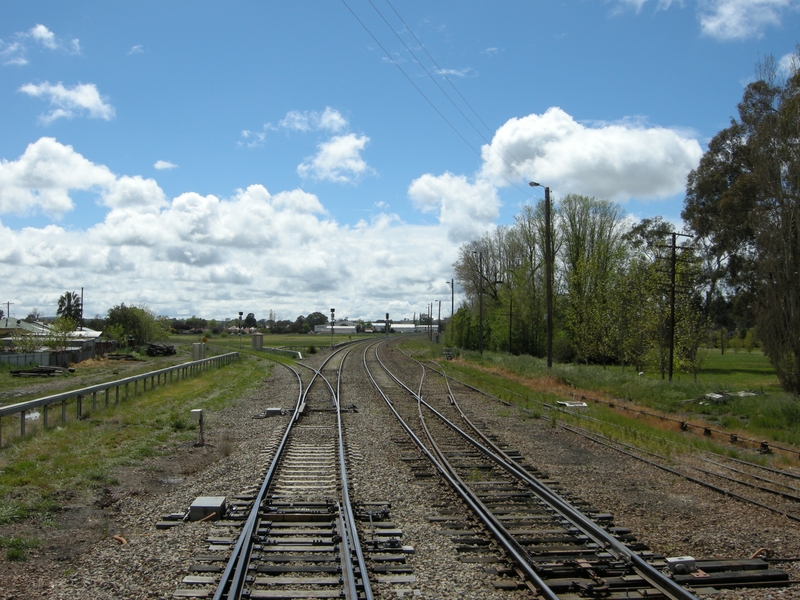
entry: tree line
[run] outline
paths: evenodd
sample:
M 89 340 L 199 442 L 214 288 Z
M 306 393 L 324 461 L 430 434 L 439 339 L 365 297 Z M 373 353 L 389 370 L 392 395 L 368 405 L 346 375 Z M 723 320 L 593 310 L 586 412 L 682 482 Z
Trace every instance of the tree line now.
M 666 374 L 670 344 L 674 343 L 675 365 L 696 376 L 710 332 L 723 345 L 732 341 L 750 348 L 759 338 L 785 389 L 800 394 L 800 144 L 800 45 L 789 72 L 783 79 L 775 61 L 769 57 L 757 67 L 758 80 L 748 85 L 738 106 L 739 118 L 713 138 L 698 167 L 689 174 L 683 212 L 685 231 L 675 231 L 660 216 L 631 225 L 618 205 L 605 200 L 567 193 L 553 209 L 554 315 L 545 314 L 545 235 L 544 202 L 524 206 L 511 226 L 500 227 L 461 247 L 454 268 L 467 297 L 448 328 L 448 340 L 461 347 L 477 349 L 482 320 L 484 348 L 544 356 L 546 319 L 553 318 L 555 357 L 563 361 L 576 360 L 587 363 L 631 365 L 638 370 L 649 367 Z

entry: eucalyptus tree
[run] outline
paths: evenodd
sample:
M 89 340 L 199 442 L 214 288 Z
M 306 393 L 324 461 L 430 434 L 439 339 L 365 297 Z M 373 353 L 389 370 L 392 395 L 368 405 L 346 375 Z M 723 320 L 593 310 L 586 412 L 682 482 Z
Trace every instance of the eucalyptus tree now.
M 800 121 L 800 46 L 797 47 L 787 78 L 781 79 L 776 61 L 770 56 L 758 66 L 758 80 L 748 84 L 738 108 L 739 117 L 713 138 L 697 169 L 689 175 L 683 216 L 697 235 L 709 239 L 725 268 L 726 281 L 732 290 L 746 289 L 752 296 L 758 334 L 784 388 L 800 394 L 800 226 Z

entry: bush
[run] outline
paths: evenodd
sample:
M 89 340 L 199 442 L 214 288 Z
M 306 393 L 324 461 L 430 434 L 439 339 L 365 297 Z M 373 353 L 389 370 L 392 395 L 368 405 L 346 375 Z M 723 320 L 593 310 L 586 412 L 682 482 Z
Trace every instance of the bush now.
M 307 353 L 310 354 L 316 354 L 317 352 L 317 350 L 315 346 L 314 345 L 310 345 L 308 348 Z

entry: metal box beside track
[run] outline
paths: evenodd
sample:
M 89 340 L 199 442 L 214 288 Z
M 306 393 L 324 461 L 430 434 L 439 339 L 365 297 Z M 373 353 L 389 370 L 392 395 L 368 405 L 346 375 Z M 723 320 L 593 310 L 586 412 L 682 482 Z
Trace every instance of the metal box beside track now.
M 191 503 L 189 511 L 189 521 L 198 521 L 210 517 L 210 520 L 217 520 L 221 518 L 225 511 L 226 505 L 226 497 L 198 497 Z

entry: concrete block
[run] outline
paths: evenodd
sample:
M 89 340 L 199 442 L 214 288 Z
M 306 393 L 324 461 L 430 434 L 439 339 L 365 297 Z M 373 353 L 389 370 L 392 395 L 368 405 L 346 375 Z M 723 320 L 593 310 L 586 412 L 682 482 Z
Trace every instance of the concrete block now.
M 189 510 L 189 521 L 197 521 L 203 519 L 214 513 L 216 514 L 208 520 L 218 520 L 223 516 L 226 508 L 226 497 L 198 497 L 192 503 Z

